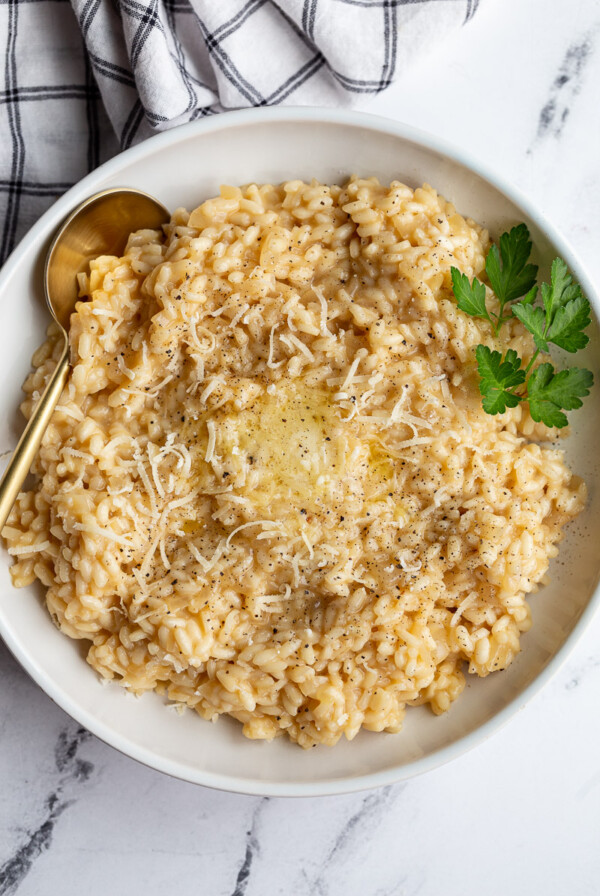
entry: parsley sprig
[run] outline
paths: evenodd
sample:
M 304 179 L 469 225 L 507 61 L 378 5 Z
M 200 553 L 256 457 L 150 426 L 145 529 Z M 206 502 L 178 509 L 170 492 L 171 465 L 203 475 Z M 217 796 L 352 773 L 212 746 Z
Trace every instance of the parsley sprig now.
M 484 410 L 492 416 L 527 400 L 533 420 L 561 429 L 568 424 L 564 411 L 579 408 L 593 385 L 593 374 L 588 370 L 574 367 L 559 371 L 548 361 L 533 367 L 541 351 L 548 354 L 551 344 L 573 353 L 586 346 L 589 340 L 584 331 L 591 322 L 590 304 L 570 275 L 565 262 L 557 257 L 552 264 L 550 283 L 542 283 L 539 289 L 536 283 L 538 268 L 529 262 L 532 245 L 526 224 L 520 224 L 501 236 L 499 246 L 492 245 L 487 256 L 485 268 L 488 280 L 498 302 L 498 311 L 488 308 L 486 286 L 475 277 L 472 282 L 455 267 L 451 268 L 452 287 L 459 308 L 467 314 L 488 320 L 496 338 L 504 322 L 515 316 L 533 336 L 536 349 L 526 366 L 515 350 L 509 349 L 504 354 L 481 344 L 475 349 L 480 380 L 479 385 Z

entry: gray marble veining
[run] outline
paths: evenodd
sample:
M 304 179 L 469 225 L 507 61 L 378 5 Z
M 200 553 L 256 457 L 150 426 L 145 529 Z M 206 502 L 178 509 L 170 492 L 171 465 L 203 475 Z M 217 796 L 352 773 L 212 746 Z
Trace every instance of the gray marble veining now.
M 572 105 L 576 100 L 582 89 L 590 56 L 594 52 L 598 28 L 593 28 L 569 45 L 564 55 L 557 74 L 552 83 L 547 100 L 540 112 L 536 137 L 539 141 L 548 137 L 560 138 L 567 123 Z
M 51 846 L 56 824 L 62 814 L 71 804 L 76 797 L 77 785 L 85 783 L 94 770 L 94 765 L 86 760 L 79 759 L 77 754 L 81 744 L 92 736 L 87 731 L 72 721 L 60 731 L 54 752 L 56 770 L 59 777 L 44 798 L 41 810 L 42 820 L 34 830 L 27 831 L 23 842 L 0 868 L 0 893 L 10 895 L 16 892 L 38 857 Z

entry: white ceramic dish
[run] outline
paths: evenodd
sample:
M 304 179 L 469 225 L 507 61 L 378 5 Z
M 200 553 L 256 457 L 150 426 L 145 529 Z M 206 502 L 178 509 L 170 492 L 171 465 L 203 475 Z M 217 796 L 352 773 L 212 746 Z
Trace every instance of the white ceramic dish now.
M 568 533 L 559 558 L 551 567 L 551 584 L 532 599 L 534 627 L 523 639 L 523 652 L 506 672 L 470 682 L 448 714 L 437 718 L 424 708 L 408 710 L 404 730 L 398 735 L 362 733 L 352 742 L 305 752 L 281 738 L 270 744 L 246 741 L 238 724 L 224 717 L 214 726 L 189 711 L 183 716 L 167 711 L 161 698 L 151 693 L 136 701 L 115 684 L 103 686 L 85 661 L 82 646 L 56 631 L 44 607 L 41 587 L 17 591 L 11 586 L 5 550 L 0 558 L 0 632 L 13 655 L 56 703 L 104 741 L 141 762 L 182 779 L 226 790 L 267 795 L 312 795 L 338 793 L 387 784 L 441 765 L 490 735 L 523 706 L 551 676 L 580 635 L 599 601 L 600 552 L 595 544 L 600 531 L 600 472 L 596 459 L 600 433 L 600 389 L 598 385 L 585 402 L 586 412 L 574 415 L 575 432 L 568 443 L 569 461 L 590 487 L 589 507 Z M 42 217 L 21 243 L 0 274 L 0 366 L 3 387 L 0 397 L 0 452 L 13 446 L 23 425 L 16 410 L 32 352 L 42 340 L 47 319 L 43 304 L 41 267 L 50 236 L 68 211 L 92 192 L 109 186 L 134 186 L 154 194 L 169 207 L 192 206 L 217 191 L 221 182 L 276 181 L 297 177 L 339 181 L 354 172 L 417 185 L 428 181 L 466 213 L 498 234 L 517 221 L 526 220 L 532 232 L 537 260 L 545 267 L 556 253 L 565 259 L 599 312 L 590 281 L 565 241 L 532 205 L 482 166 L 438 140 L 398 124 L 362 114 L 309 109 L 262 109 L 227 114 L 165 133 L 116 157 L 76 185 Z M 599 382 L 600 341 L 595 323 L 590 345 L 579 363 L 593 369 Z

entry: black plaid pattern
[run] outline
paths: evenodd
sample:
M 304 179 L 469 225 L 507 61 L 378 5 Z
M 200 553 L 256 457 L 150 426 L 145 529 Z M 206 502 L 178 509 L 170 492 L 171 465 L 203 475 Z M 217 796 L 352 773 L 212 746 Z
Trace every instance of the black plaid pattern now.
M 0 0 L 0 46 L 4 61 L 0 81 L 0 262 L 4 262 L 18 240 L 52 202 L 97 165 L 114 154 L 118 147 L 101 102 L 98 87 L 70 4 L 64 0 Z
M 112 154 L 159 131 L 230 108 L 287 103 L 337 105 L 354 103 L 359 95 L 383 91 L 424 47 L 474 16 L 480 0 L 69 0 L 0 0 L 0 44 L 4 50 L 0 97 L 0 264 L 4 261 L 22 234 L 55 198 Z

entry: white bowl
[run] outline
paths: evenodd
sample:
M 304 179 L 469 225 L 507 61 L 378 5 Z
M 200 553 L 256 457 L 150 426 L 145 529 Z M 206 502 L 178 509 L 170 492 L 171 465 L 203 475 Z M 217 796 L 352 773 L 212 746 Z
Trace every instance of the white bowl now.
M 18 591 L 11 586 L 6 551 L 0 559 L 0 631 L 11 652 L 52 699 L 81 724 L 120 751 L 152 767 L 186 780 L 226 790 L 267 795 L 313 795 L 345 792 L 387 784 L 441 765 L 489 736 L 521 708 L 551 677 L 581 634 L 600 598 L 596 590 L 600 569 L 600 501 L 597 453 L 600 440 L 600 389 L 597 385 L 581 411 L 573 415 L 574 432 L 566 447 L 570 464 L 587 481 L 591 495 L 587 509 L 569 529 L 558 559 L 551 566 L 551 583 L 531 598 L 534 626 L 522 640 L 523 651 L 507 671 L 480 680 L 470 676 L 464 693 L 446 715 L 436 717 L 424 708 L 408 709 L 404 730 L 396 735 L 362 732 L 354 741 L 304 752 L 281 737 L 270 744 L 245 740 L 239 724 L 225 718 L 212 725 L 190 711 L 181 716 L 166 709 L 163 699 L 152 693 L 135 700 L 116 684 L 103 685 L 85 661 L 82 645 L 57 632 L 43 604 L 42 588 L 32 587 Z M 231 113 L 166 132 L 120 155 L 85 178 L 57 202 L 30 231 L 0 273 L 0 365 L 3 387 L 0 397 L 0 451 L 13 446 L 22 427 L 16 408 L 31 354 L 42 340 L 48 319 L 43 305 L 42 265 L 49 238 L 68 211 L 92 192 L 109 186 L 134 186 L 154 194 L 171 209 L 183 204 L 189 208 L 216 192 L 221 183 L 267 182 L 316 177 L 325 182 L 340 181 L 353 173 L 402 180 L 413 186 L 430 182 L 463 212 L 489 228 L 494 236 L 521 219 L 531 228 L 537 259 L 544 269 L 556 253 L 564 258 L 598 311 L 599 306 L 588 278 L 562 237 L 529 202 L 478 163 L 434 138 L 399 124 L 363 114 L 310 109 L 263 109 Z M 598 382 L 600 343 L 595 322 L 590 345 L 577 362 L 594 370 Z

